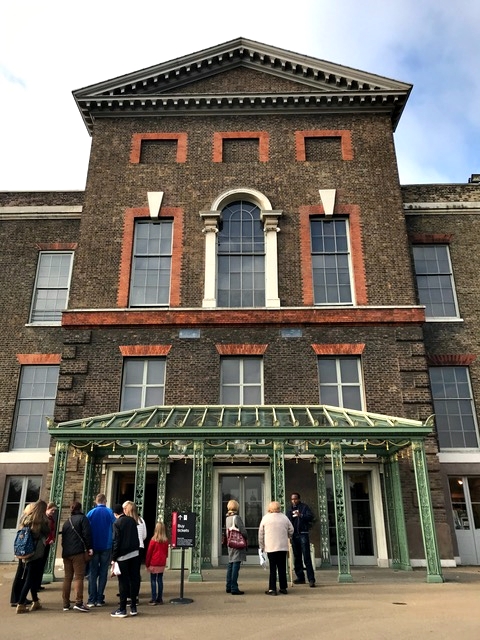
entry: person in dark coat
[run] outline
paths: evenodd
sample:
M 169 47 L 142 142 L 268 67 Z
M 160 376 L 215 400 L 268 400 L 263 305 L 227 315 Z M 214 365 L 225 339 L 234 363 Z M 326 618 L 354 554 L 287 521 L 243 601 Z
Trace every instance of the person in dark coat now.
M 309 531 L 313 521 L 314 516 L 309 506 L 301 501 L 299 492 L 293 492 L 291 495 L 291 505 L 286 514 L 294 528 L 294 533 L 292 539 L 292 549 L 294 557 L 294 568 L 296 576 L 293 584 L 305 584 L 304 563 L 308 581 L 311 588 L 315 586 L 315 575 L 310 553 L 310 544 Z
M 137 616 L 137 603 L 141 580 L 140 571 L 139 538 L 136 520 L 126 515 L 121 504 L 116 504 L 113 510 L 116 520 L 113 526 L 113 538 L 112 563 L 117 563 L 120 571 L 118 577 L 120 601 L 118 609 L 111 613 L 112 617 L 123 618 L 127 616 L 126 606 L 128 597 L 130 599 L 130 615 Z
M 62 537 L 62 554 L 64 565 L 64 577 L 62 594 L 64 611 L 69 610 L 71 606 L 70 597 L 72 584 L 74 580 L 75 601 L 74 610 L 82 612 L 88 612 L 89 608 L 85 606 L 83 600 L 85 569 L 87 561 L 87 555 L 93 555 L 90 522 L 82 511 L 82 505 L 78 502 L 73 502 L 70 508 L 70 516 L 63 525 L 61 533 Z

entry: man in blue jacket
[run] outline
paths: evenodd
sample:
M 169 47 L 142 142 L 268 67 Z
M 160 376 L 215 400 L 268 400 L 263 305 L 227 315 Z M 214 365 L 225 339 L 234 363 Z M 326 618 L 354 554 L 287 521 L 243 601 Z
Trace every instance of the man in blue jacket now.
M 299 493 L 294 491 L 291 495 L 291 505 L 286 514 L 289 519 L 292 523 L 294 528 L 294 533 L 292 539 L 292 547 L 294 558 L 294 568 L 296 576 L 293 584 L 305 584 L 304 563 L 307 577 L 310 587 L 315 587 L 315 577 L 310 552 L 310 547 L 309 530 L 312 524 L 314 516 L 310 508 L 306 504 L 301 502 Z
M 87 513 L 87 517 L 90 523 L 92 538 L 93 555 L 89 564 L 88 593 L 88 601 L 87 606 L 90 608 L 104 606 L 105 602 L 104 592 L 107 584 L 109 566 L 111 561 L 113 525 L 115 518 L 112 510 L 106 506 L 106 496 L 103 494 L 97 494 L 95 502 L 95 507 Z

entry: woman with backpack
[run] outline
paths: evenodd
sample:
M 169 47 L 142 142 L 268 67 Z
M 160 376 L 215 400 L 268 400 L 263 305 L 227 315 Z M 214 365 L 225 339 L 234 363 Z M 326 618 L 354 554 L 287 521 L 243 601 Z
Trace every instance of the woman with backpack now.
M 41 583 L 44 565 L 43 560 L 45 549 L 45 542 L 50 530 L 49 521 L 46 514 L 47 504 L 44 500 L 40 500 L 28 507 L 19 524 L 19 528 L 27 527 L 32 535 L 35 543 L 34 548 L 33 555 L 20 561 L 23 569 L 22 576 L 23 582 L 18 599 L 16 610 L 17 614 L 24 613 L 41 609 L 41 605 L 38 596 L 38 588 Z M 32 601 L 30 607 L 27 609 L 27 596 L 30 590 Z

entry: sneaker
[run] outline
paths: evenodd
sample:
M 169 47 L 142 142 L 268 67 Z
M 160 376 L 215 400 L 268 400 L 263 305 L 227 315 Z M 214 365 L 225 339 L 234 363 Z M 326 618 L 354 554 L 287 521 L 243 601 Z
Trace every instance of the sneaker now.
M 97 607 L 102 607 L 106 606 L 106 602 L 104 601 L 100 601 L 102 602 L 98 602 L 94 605 Z
M 293 582 L 294 584 L 299 585 L 301 584 L 305 584 L 305 580 L 303 579 L 295 579 Z
M 75 604 L 73 608 L 75 610 L 82 612 L 86 612 L 90 611 L 89 607 L 85 606 L 82 602 L 81 604 Z
M 157 605 L 157 601 L 153 599 L 149 601 L 148 604 L 152 606 L 156 606 Z
M 134 605 L 131 605 L 130 608 L 130 615 L 132 616 L 136 616 L 138 614 L 137 609 L 138 608 Z
M 157 598 L 156 600 L 156 604 L 159 605 L 163 605 L 163 599 L 161 598 Z
M 42 607 L 40 603 L 40 601 L 36 600 L 38 601 L 33 601 L 29 608 L 30 611 L 33 611 L 42 609 Z
M 127 615 L 126 611 L 121 609 L 117 609 L 117 610 L 111 613 L 111 617 L 125 618 Z
M 64 605 L 63 607 L 63 611 L 67 611 L 71 609 L 71 605 L 70 604 L 68 605 Z
M 87 602 L 87 605 L 86 606 L 90 609 L 95 607 L 96 606 L 95 603 L 91 602 Z
M 310 588 L 315 588 L 316 586 L 314 579 L 313 581 L 312 579 L 309 583 Z

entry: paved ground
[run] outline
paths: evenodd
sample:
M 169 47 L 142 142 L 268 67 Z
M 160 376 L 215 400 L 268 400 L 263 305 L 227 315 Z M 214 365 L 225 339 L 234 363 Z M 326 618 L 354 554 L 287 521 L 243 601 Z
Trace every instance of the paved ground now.
M 168 640 L 235 640 L 307 640 L 314 638 L 333 640 L 428 640 L 480 640 L 480 567 L 466 567 L 444 570 L 445 583 L 441 584 L 427 584 L 425 570 L 402 572 L 373 568 L 352 570 L 353 583 L 338 584 L 336 569 L 316 571 L 318 588 L 312 589 L 303 585 L 290 588 L 288 595 L 266 596 L 267 574 L 261 568 L 241 567 L 239 584 L 245 596 L 231 596 L 224 592 L 225 569 L 217 569 L 204 572 L 202 583 L 184 582 L 183 597 L 194 601 L 187 604 L 173 604 L 168 601 L 180 597 L 180 571 L 170 570 L 165 575 L 164 606 L 148 607 L 149 591 L 148 576 L 144 576 L 140 596 L 139 616 L 113 620 L 109 615 L 117 603 L 116 579 L 109 579 L 106 595 L 109 606 L 84 613 L 62 610 L 60 581 L 47 585 L 41 596 L 43 610 L 17 616 L 9 604 L 10 589 L 15 569 L 13 564 L 0 564 L 0 639 L 5 640 L 64 640 L 81 638 L 109 640 L 118 638 Z

